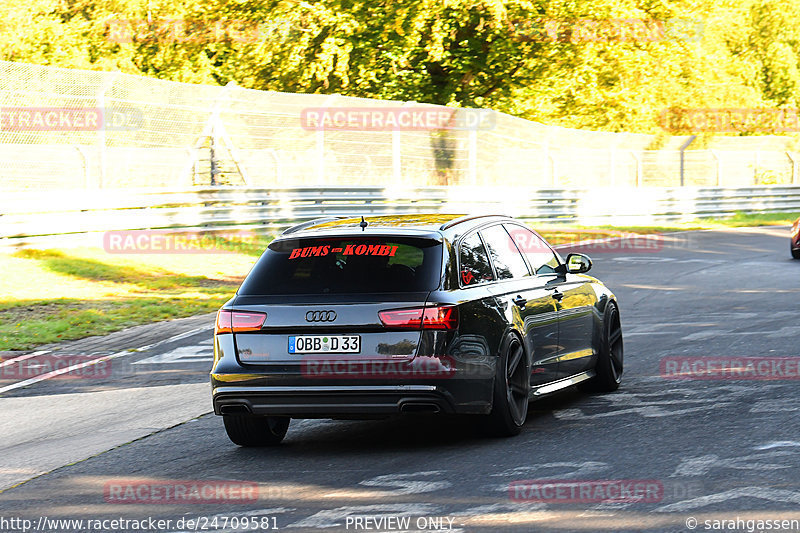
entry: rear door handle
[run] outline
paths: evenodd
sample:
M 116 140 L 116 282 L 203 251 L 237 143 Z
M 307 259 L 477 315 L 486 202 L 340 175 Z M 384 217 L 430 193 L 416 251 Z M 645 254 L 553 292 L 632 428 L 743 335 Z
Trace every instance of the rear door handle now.
M 517 297 L 512 300 L 512 302 L 516 305 L 521 308 L 524 308 L 527 302 L 527 300 L 521 296 L 519 294 Z
M 563 298 L 564 295 L 556 289 L 555 290 L 551 296 L 555 299 L 559 301 Z

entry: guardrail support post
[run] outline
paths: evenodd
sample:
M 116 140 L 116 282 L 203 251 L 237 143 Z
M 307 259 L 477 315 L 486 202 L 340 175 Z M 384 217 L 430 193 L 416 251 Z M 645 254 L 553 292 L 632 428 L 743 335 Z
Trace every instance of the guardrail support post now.
M 683 187 L 685 183 L 685 151 L 692 142 L 696 139 L 696 135 L 691 135 L 685 143 L 680 146 L 680 186 Z
M 217 142 L 216 123 L 212 127 L 210 139 L 210 186 L 217 186 L 216 176 L 222 171 L 219 168 L 219 162 L 216 153 Z
M 754 153 L 754 185 L 759 185 L 758 174 L 760 163 L 760 150 L 755 150 Z
M 282 176 L 283 178 L 281 164 L 278 153 L 275 149 L 271 148 L 266 152 L 272 157 L 275 165 L 275 174 L 276 184 L 280 185 L 282 182 Z
M 188 175 L 189 179 L 190 185 L 197 185 L 197 159 L 195 155 L 194 151 L 191 146 L 187 146 L 185 150 L 186 150 L 187 158 L 188 162 L 185 171 L 181 171 L 180 177 L 183 178 L 184 175 Z
M 99 153 L 99 167 L 98 188 L 102 188 L 106 182 L 107 164 L 107 150 L 106 125 L 105 123 L 97 130 L 97 134 Z M 120 72 L 113 72 L 108 76 L 103 85 L 98 92 L 96 98 L 97 106 L 100 110 L 104 120 L 108 117 L 105 107 L 105 99 L 106 93 L 113 85 Z
M 82 164 L 82 168 L 84 180 L 84 184 L 86 189 L 91 189 L 88 165 L 88 160 L 87 156 L 82 147 L 76 145 L 75 148 L 81 157 Z
M 792 168 L 791 173 L 791 184 L 798 184 L 798 174 L 797 161 L 790 151 L 787 151 L 786 154 L 789 159 L 791 163 Z
M 635 163 L 635 183 L 637 188 L 642 186 L 642 165 L 641 158 L 633 151 L 629 152 Z
M 714 159 L 715 173 L 715 183 L 717 187 L 722 186 L 721 179 L 721 160 L 719 156 L 714 149 L 708 150 Z

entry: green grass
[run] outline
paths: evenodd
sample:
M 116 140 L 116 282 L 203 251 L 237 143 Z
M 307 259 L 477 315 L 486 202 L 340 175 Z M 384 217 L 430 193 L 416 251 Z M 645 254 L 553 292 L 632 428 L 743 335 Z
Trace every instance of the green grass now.
M 781 226 L 790 226 L 800 217 L 799 213 L 774 213 L 752 214 L 737 213 L 733 216 L 721 218 L 696 219 L 691 221 L 642 226 L 613 226 L 609 225 L 593 226 L 541 224 L 533 223 L 529 224 L 553 245 L 575 242 L 579 240 L 599 239 L 618 235 L 622 233 L 650 234 L 709 229 L 720 229 L 736 227 Z
M 0 268 L 5 274 L 0 281 L 0 350 L 24 350 L 48 343 L 108 333 L 130 326 L 215 311 L 231 297 L 254 261 L 254 257 L 248 253 L 133 255 L 109 254 L 100 249 L 83 248 L 59 250 L 44 250 L 28 249 L 0 255 Z
M 215 311 L 231 297 L 253 263 L 272 238 L 268 235 L 248 242 L 221 242 L 219 251 L 226 253 L 142 255 L 110 254 L 98 248 L 76 248 L 53 250 L 26 249 L 11 253 L 0 253 L 0 316 L 0 350 L 23 350 L 49 343 L 109 333 L 130 326 Z M 622 232 L 647 234 L 689 230 L 750 226 L 791 225 L 800 213 L 746 215 L 741 213 L 727 218 L 697 220 L 681 223 L 623 227 L 532 224 L 552 245 L 615 236 Z
M 12 303 L 3 303 L 0 312 L 0 350 L 24 350 L 48 343 L 110 333 L 126 327 L 215 311 L 228 297 L 220 296 L 201 300 L 182 298 L 141 298 L 106 301 L 88 301 L 69 299 L 19 301 Z
M 724 218 L 719 218 L 705 219 L 701 221 L 710 229 L 721 227 L 747 227 L 777 225 L 791 225 L 800 217 L 800 213 L 773 213 L 747 214 L 739 212 L 733 216 Z

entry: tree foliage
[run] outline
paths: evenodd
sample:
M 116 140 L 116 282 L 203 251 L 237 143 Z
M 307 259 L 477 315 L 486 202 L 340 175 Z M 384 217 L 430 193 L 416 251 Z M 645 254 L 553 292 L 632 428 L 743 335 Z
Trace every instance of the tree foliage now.
M 776 0 L 535 0 L 205 0 L 6 0 L 0 10 L 0 59 L 58 66 L 119 71 L 179 81 L 224 84 L 232 80 L 244 87 L 266 90 L 346 95 L 471 107 L 488 107 L 544 123 L 612 131 L 657 132 L 660 112 L 667 108 L 796 106 L 800 92 L 800 4 Z

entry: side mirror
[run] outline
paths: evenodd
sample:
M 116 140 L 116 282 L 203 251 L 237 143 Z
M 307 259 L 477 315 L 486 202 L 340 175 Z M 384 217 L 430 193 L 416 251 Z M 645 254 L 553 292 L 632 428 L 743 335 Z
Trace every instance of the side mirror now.
M 577 274 L 588 272 L 592 266 L 592 261 L 588 256 L 578 253 L 570 253 L 566 259 L 567 272 Z

